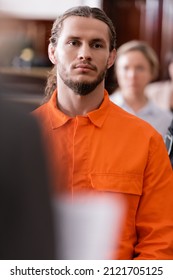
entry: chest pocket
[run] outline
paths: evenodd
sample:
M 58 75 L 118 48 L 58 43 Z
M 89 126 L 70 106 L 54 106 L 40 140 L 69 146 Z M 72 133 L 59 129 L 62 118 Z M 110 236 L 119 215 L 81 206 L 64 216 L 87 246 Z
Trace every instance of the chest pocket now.
M 125 217 L 125 223 L 124 230 L 122 236 L 122 240 L 133 240 L 131 241 L 127 241 L 133 243 L 136 237 L 136 225 L 135 227 L 136 214 L 139 206 L 141 195 L 142 197 L 143 176 L 139 174 L 117 174 L 113 173 L 115 174 L 92 174 L 91 177 L 91 182 L 93 190 L 98 191 L 96 192 L 110 193 L 114 195 L 112 196 L 118 197 L 123 199 L 125 207 L 126 212 Z
M 139 196 L 142 195 L 142 185 L 143 179 L 142 175 L 126 174 L 92 174 L 91 177 L 91 182 L 92 188 L 98 191 L 113 192 L 126 194 L 137 195 Z

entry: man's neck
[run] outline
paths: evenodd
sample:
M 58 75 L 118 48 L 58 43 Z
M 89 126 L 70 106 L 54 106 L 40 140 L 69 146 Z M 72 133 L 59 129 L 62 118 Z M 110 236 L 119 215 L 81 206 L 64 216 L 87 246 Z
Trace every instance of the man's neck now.
M 97 109 L 101 104 L 103 100 L 104 96 L 104 89 L 103 85 L 99 85 L 95 90 L 88 94 L 84 96 L 81 96 L 73 92 L 71 89 L 62 87 L 59 86 L 57 90 L 58 94 L 57 95 L 57 103 L 60 110 L 64 113 L 69 116 L 74 117 L 78 115 L 82 115 L 83 116 L 87 114 L 87 113 Z

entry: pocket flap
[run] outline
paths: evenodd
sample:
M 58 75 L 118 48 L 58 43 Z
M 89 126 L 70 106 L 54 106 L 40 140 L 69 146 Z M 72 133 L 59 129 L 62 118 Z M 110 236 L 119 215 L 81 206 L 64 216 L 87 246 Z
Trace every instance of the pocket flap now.
M 130 194 L 141 195 L 142 193 L 142 184 L 143 180 L 142 179 L 142 175 L 126 174 L 92 174 L 91 177 L 91 183 L 93 188 L 99 191 L 106 191 L 124 193 Z

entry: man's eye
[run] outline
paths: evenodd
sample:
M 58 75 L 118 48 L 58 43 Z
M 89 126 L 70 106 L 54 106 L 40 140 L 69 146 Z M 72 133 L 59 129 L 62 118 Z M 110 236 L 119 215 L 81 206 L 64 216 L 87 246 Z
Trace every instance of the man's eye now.
M 75 40 L 71 40 L 73 41 L 69 41 L 68 44 L 72 46 L 76 46 L 79 45 L 79 42 Z
M 93 46 L 94 48 L 98 49 L 103 47 L 104 46 L 100 43 L 94 43 Z

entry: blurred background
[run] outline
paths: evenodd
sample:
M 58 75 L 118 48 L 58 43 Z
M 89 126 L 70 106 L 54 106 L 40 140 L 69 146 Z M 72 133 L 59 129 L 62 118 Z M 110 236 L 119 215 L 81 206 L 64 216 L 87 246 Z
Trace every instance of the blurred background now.
M 117 34 L 117 47 L 130 40 L 137 39 L 146 41 L 153 47 L 157 54 L 160 62 L 160 70 L 158 80 L 162 80 L 164 75 L 164 58 L 166 53 L 173 48 L 173 0 L 91 0 L 68 0 L 64 1 L 52 0 L 32 0 L 28 1 L 18 0 L 0 0 L 0 63 L 1 85 L 1 91 L 7 98 L 23 104 L 28 112 L 39 106 L 44 94 L 47 74 L 51 67 L 47 54 L 50 32 L 53 22 L 59 14 L 63 13 L 68 8 L 79 5 L 86 5 L 102 8 L 112 20 L 115 25 Z M 114 91 L 117 85 L 115 79 L 113 67 L 108 72 L 106 83 L 106 87 L 110 94 Z

